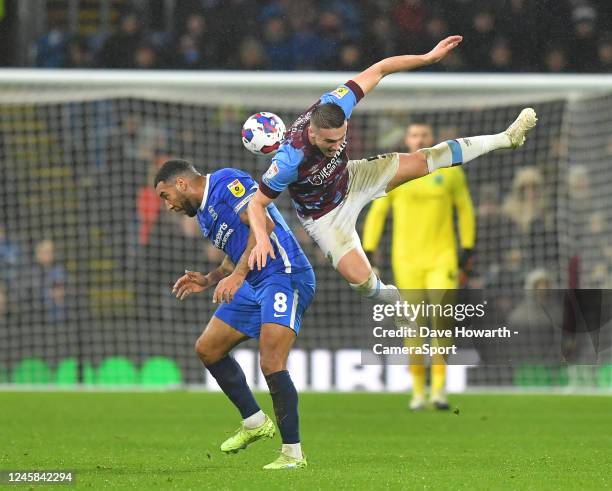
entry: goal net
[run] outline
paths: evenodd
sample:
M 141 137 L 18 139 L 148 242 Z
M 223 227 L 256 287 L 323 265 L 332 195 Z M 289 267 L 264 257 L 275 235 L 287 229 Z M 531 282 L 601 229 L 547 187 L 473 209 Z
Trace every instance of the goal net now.
M 0 74 L 1 203 L 0 234 L 0 384 L 169 386 L 194 383 L 216 388 L 194 353 L 193 344 L 215 310 L 208 292 L 179 303 L 169 289 L 185 269 L 207 272 L 221 261 L 222 255 L 202 238 L 195 220 L 167 213 L 151 186 L 157 168 L 169 157 L 189 159 L 205 174 L 223 167 L 238 167 L 258 178 L 268 166 L 267 159 L 254 157 L 241 146 L 240 126 L 251 113 L 264 110 L 279 114 L 287 125 L 317 98 L 351 77 L 343 74 L 298 74 L 11 71 Z M 529 359 L 524 363 L 483 363 L 477 353 L 467 362 L 449 364 L 448 389 L 452 391 L 486 387 L 529 388 L 553 387 L 607 390 L 612 386 L 607 289 L 612 281 L 612 223 L 610 193 L 612 186 L 612 85 L 608 77 L 577 77 L 404 75 L 388 78 L 357 107 L 351 119 L 349 156 L 359 158 L 390 151 L 405 151 L 403 140 L 407 123 L 421 120 L 433 125 L 438 140 L 503 131 L 523 107 L 534 106 L 540 122 L 523 149 L 490 154 L 464 166 L 478 220 L 475 266 L 469 285 L 473 289 L 508 292 L 507 317 L 529 313 L 529 301 L 538 285 L 557 290 L 568 288 L 597 289 L 600 329 L 595 343 L 589 328 L 557 333 L 572 353 L 556 363 Z M 362 364 L 362 302 L 332 268 L 300 227 L 285 192 L 279 205 L 315 268 L 318 284 L 316 297 L 305 318 L 289 364 L 298 388 L 314 390 L 406 390 L 411 384 L 406 365 L 389 363 Z M 267 387 L 258 369 L 256 343 L 250 340 L 235 353 L 254 387 Z M 389 220 L 380 247 L 382 278 L 391 281 Z M 550 339 L 533 328 L 513 343 L 523 352 Z M 566 304 L 555 306 L 559 327 L 567 320 Z M 574 317 L 582 312 L 580 301 Z

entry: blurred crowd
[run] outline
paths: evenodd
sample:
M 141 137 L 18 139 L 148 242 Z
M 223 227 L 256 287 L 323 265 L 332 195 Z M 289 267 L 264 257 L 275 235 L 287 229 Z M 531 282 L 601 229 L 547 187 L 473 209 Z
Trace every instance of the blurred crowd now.
M 67 269 L 57 257 L 56 246 L 52 239 L 44 239 L 32 244 L 32 250 L 28 252 L 28 247 L 16 240 L 7 237 L 4 230 L 0 225 L 0 326 L 4 325 L 9 319 L 11 315 L 17 315 L 20 321 L 29 323 L 34 322 L 49 324 L 61 323 L 67 319 L 66 290 L 68 275 Z
M 169 24 L 146 22 L 147 15 L 135 10 L 124 11 L 114 32 L 100 32 L 88 37 L 79 36 L 60 25 L 52 26 L 33 46 L 33 63 L 40 67 L 90 68 L 294 70 L 360 70 L 389 55 L 425 53 L 446 35 L 464 34 L 463 47 L 429 70 L 445 71 L 540 72 L 612 72 L 612 10 L 605 0 L 366 0 L 358 2 L 347 0 L 185 0 L 177 3 Z M 168 31 L 161 25 L 174 25 Z

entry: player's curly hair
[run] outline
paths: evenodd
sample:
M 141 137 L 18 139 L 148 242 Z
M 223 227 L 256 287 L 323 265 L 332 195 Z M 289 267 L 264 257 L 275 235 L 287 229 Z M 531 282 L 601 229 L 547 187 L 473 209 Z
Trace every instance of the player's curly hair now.
M 339 105 L 332 103 L 319 104 L 312 112 L 311 117 L 311 123 L 318 128 L 325 129 L 333 129 L 341 127 L 344 123 L 346 119 L 344 111 Z
M 165 162 L 160 168 L 155 177 L 153 187 L 155 188 L 161 182 L 166 182 L 181 175 L 192 177 L 199 175 L 199 173 L 191 163 L 185 160 L 177 159 L 173 159 Z

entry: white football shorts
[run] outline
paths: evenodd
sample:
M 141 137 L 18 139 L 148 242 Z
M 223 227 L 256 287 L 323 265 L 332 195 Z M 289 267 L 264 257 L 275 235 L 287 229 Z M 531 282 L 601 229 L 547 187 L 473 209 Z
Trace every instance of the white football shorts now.
M 317 244 L 335 268 L 342 257 L 351 250 L 362 247 L 359 236 L 355 229 L 358 217 L 363 208 L 370 202 L 375 199 L 386 195 L 385 189 L 392 178 L 396 175 L 399 165 L 399 153 L 389 153 L 359 160 L 350 160 L 347 164 L 349 172 L 349 181 L 347 193 L 340 205 L 325 215 L 317 219 L 307 218 L 300 218 L 301 223 L 308 234 Z

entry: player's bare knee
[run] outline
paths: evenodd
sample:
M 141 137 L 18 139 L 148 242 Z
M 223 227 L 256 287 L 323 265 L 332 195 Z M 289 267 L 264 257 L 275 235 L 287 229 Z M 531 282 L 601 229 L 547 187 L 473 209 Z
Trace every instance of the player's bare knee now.
M 285 369 L 285 357 L 278 353 L 270 352 L 262 352 L 260 358 L 260 366 L 262 373 L 266 376 L 271 374 Z
M 225 353 L 218 349 L 212 346 L 210 342 L 207 341 L 206 337 L 202 335 L 196 340 L 195 345 L 195 350 L 198 356 L 204 364 L 211 364 L 217 361 L 223 357 Z

